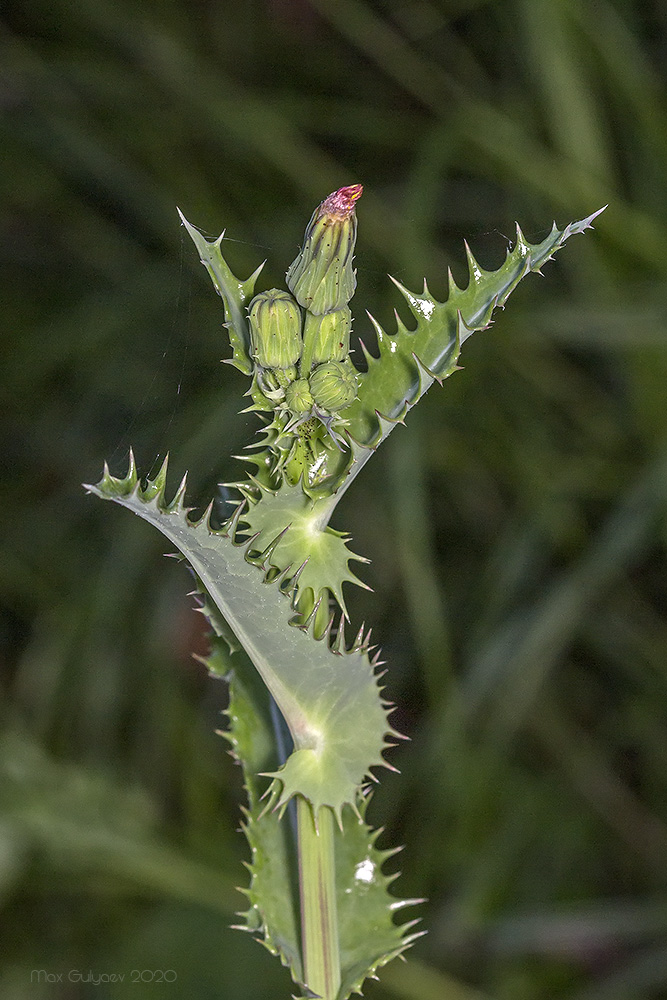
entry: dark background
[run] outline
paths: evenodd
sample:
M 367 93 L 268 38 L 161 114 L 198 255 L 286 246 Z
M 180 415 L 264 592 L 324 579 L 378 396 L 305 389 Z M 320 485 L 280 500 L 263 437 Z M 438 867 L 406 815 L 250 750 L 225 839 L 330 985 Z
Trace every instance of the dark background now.
M 243 902 L 245 843 L 236 832 L 243 798 L 239 773 L 214 734 L 226 693 L 190 655 L 206 646 L 184 568 L 162 557 L 165 541 L 140 520 L 84 494 L 79 484 L 98 480 L 103 459 L 123 473 L 131 443 L 144 474 L 170 449 L 174 478 L 190 468 L 192 501 L 203 503 L 240 468 L 230 457 L 254 434 L 255 419 L 239 415 L 247 382 L 219 359 L 229 356 L 218 300 L 176 215 L 176 206 L 213 237 L 226 227 L 228 261 L 243 278 L 268 256 L 263 287 L 282 283 L 313 207 L 337 186 L 361 182 L 355 333 L 373 342 L 365 306 L 387 325 L 399 300 L 385 273 L 444 297 L 447 262 L 465 282 L 464 236 L 484 267 L 500 265 L 517 219 L 531 242 L 609 202 L 593 233 L 574 237 L 554 262 L 522 284 L 492 327 L 464 345 L 462 372 L 431 392 L 387 442 L 341 505 L 334 526 L 352 531 L 355 550 L 373 557 L 363 576 L 376 593 L 348 593 L 354 620 L 371 622 L 389 660 L 389 695 L 401 705 L 394 723 L 414 739 L 391 758 L 403 773 L 384 776 L 371 813 L 387 845 L 405 843 L 398 893 L 429 898 L 421 913 L 429 935 L 365 991 L 373 1000 L 656 1000 L 667 997 L 667 645 L 665 562 L 667 487 L 667 113 L 664 97 L 667 7 L 637 0 L 217 0 L 32 0 L 4 7 L 0 32 L 2 459 L 0 864 L 1 996 L 13 1000 L 156 997 L 273 1000 L 291 993 L 287 972 L 252 940 L 228 928 Z M 75 972 L 126 975 L 115 987 L 77 984 Z M 175 982 L 130 983 L 134 971 L 175 970 Z

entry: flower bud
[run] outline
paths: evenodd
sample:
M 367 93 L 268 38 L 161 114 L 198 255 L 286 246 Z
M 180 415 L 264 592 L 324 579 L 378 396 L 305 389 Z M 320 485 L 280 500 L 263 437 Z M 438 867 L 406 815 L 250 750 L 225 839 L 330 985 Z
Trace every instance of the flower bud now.
M 248 311 L 253 356 L 262 368 L 286 369 L 294 365 L 299 360 L 302 348 L 301 327 L 301 313 L 297 304 L 288 292 L 277 289 L 272 289 L 254 296 Z
M 315 368 L 309 379 L 310 391 L 317 406 L 326 411 L 333 412 L 344 408 L 354 401 L 357 395 L 357 383 L 353 368 L 338 361 L 331 361 L 321 364 Z
M 304 327 L 304 348 L 302 366 L 303 373 L 306 355 L 309 355 L 308 361 L 309 365 L 330 361 L 343 361 L 349 354 L 352 315 L 349 307 L 345 306 L 341 309 L 321 315 L 316 315 L 306 312 Z
M 356 274 L 352 266 L 357 227 L 355 203 L 364 191 L 361 185 L 357 184 L 339 189 L 327 197 L 315 211 L 307 227 L 301 251 L 287 272 L 287 285 L 301 306 L 318 315 L 339 310 L 349 302 L 353 295 L 356 285 Z
M 307 379 L 302 378 L 294 381 L 285 389 L 285 403 L 294 414 L 301 414 L 310 410 L 314 402 Z
M 283 369 L 275 369 L 274 372 L 278 385 L 284 389 L 297 378 L 297 370 L 295 366 L 290 366 Z

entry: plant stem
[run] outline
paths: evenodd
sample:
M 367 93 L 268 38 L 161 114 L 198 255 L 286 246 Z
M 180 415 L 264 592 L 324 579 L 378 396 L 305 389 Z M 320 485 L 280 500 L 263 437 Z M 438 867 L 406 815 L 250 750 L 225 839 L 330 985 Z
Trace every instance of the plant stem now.
M 334 813 L 327 807 L 320 808 L 315 821 L 311 804 L 301 796 L 297 796 L 297 813 L 303 961 L 305 986 L 325 1000 L 336 1000 L 340 986 L 340 963 L 335 878 L 334 847 Z

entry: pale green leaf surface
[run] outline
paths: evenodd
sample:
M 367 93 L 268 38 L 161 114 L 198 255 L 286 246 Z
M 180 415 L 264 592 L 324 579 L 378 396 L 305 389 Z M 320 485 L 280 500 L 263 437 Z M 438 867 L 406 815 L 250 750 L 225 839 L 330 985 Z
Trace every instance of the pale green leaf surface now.
M 290 602 L 277 583 L 266 583 L 266 573 L 248 559 L 247 547 L 232 542 L 235 526 L 214 531 L 207 516 L 194 523 L 183 504 L 185 480 L 170 504 L 165 499 L 166 462 L 157 477 L 142 488 L 132 461 L 127 476 L 119 480 L 106 471 L 98 485 L 86 487 L 93 493 L 127 507 L 160 529 L 188 560 L 204 588 L 265 681 L 288 725 L 296 748 L 283 767 L 271 775 L 281 781 L 280 805 L 299 792 L 312 802 L 314 808 L 329 804 L 339 818 L 344 804 L 355 802 L 357 791 L 372 767 L 384 764 L 382 754 L 389 728 L 373 665 L 361 637 L 348 651 L 338 636 L 335 653 L 330 647 L 328 636 L 316 642 L 308 630 L 288 626 Z

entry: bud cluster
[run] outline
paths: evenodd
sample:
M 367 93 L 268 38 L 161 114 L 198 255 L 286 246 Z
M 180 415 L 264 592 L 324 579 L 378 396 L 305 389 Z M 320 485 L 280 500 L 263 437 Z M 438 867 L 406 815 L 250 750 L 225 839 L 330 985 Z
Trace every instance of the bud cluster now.
M 356 234 L 355 204 L 363 190 L 362 185 L 352 185 L 330 194 L 314 213 L 307 227 L 302 248 L 287 273 L 288 292 L 274 289 L 255 295 L 248 310 L 252 353 L 258 385 L 264 396 L 277 406 L 286 409 L 301 422 L 314 415 L 329 421 L 332 415 L 348 406 L 357 396 L 357 373 L 349 358 L 352 317 L 348 304 L 356 288 L 356 273 L 352 266 Z

